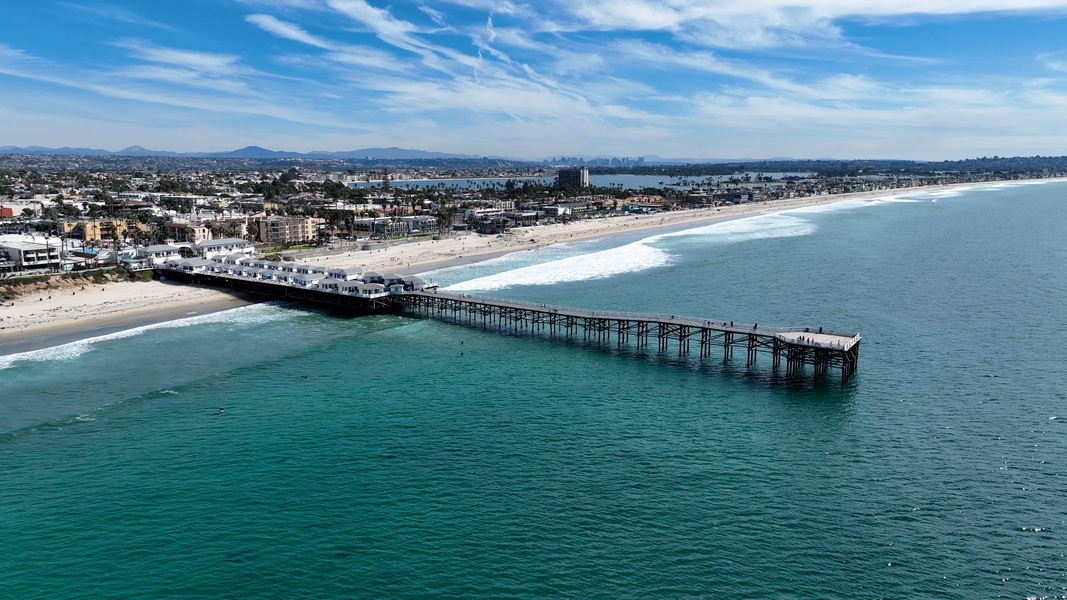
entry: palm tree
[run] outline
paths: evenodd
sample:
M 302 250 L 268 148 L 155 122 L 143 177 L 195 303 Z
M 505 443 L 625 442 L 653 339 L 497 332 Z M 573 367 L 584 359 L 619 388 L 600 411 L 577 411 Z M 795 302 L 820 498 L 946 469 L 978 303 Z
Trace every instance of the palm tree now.
M 441 233 L 444 234 L 451 232 L 453 220 L 458 210 L 456 206 L 448 206 L 442 205 L 437 211 L 436 215 L 438 220 L 438 228 Z

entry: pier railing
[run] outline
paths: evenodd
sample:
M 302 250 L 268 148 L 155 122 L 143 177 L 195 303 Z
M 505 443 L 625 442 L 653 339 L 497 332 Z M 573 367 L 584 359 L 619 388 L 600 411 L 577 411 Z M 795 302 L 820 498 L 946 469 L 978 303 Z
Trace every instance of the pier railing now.
M 821 379 L 831 367 L 840 369 L 842 383 L 847 382 L 855 372 L 858 362 L 860 338 L 859 333 L 828 330 L 823 328 L 779 327 L 669 314 L 595 310 L 517 300 L 479 296 L 458 292 L 428 291 L 406 293 L 392 298 L 403 310 L 425 317 L 501 331 L 547 332 L 549 336 L 569 336 L 582 335 L 584 339 L 605 343 L 613 338 L 620 347 L 634 341 L 639 348 L 646 346 L 652 338 L 657 340 L 659 350 L 664 351 L 675 344 L 680 355 L 688 354 L 691 342 L 698 343 L 701 359 L 711 357 L 713 347 L 722 347 L 724 362 L 731 360 L 735 348 L 746 349 L 748 367 L 752 365 L 758 353 L 771 353 L 773 368 L 778 369 L 784 357 L 788 376 L 801 373 L 806 365 L 812 365 L 815 379 Z

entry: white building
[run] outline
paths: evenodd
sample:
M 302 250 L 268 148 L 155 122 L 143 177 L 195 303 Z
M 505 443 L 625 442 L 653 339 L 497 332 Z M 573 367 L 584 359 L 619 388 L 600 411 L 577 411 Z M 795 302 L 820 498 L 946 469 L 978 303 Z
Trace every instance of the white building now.
M 121 261 L 124 266 L 129 269 L 146 269 L 161 265 L 171 260 L 181 258 L 181 248 L 168 245 L 153 245 L 142 247 L 135 249 L 133 257 Z
M 61 240 L 45 238 L 44 243 L 29 241 L 22 236 L 0 236 L 0 272 L 9 272 L 59 269 L 61 265 Z
M 215 240 L 203 240 L 196 243 L 196 247 L 205 259 L 211 259 L 216 256 L 225 255 L 240 254 L 250 256 L 254 253 L 254 248 L 252 244 L 246 240 L 235 238 L 224 238 Z

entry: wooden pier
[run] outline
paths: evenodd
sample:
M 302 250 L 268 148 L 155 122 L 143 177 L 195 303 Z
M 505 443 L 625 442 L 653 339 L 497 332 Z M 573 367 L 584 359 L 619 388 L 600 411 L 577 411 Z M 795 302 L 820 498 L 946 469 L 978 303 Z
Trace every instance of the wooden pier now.
M 362 296 L 274 281 L 265 281 L 227 274 L 204 272 L 187 272 L 177 269 L 163 267 L 155 269 L 159 275 L 200 285 L 208 285 L 272 299 L 309 303 L 357 314 L 404 313 L 498 331 L 574 338 L 580 335 L 585 341 L 606 344 L 614 340 L 619 348 L 632 345 L 638 349 L 648 348 L 654 339 L 659 353 L 666 353 L 676 348 L 679 356 L 688 355 L 695 344 L 702 361 L 721 351 L 724 363 L 732 360 L 735 350 L 745 351 L 746 366 L 752 367 L 760 353 L 770 354 L 773 369 L 780 370 L 784 358 L 786 376 L 801 376 L 809 364 L 817 382 L 834 369 L 839 369 L 843 385 L 853 376 L 858 365 L 860 336 L 852 332 L 825 331 L 821 328 L 792 328 L 770 327 L 683 316 L 600 311 L 444 292 L 437 290 L 413 291 L 398 283 L 371 295 Z
M 810 364 L 816 382 L 826 376 L 832 368 L 840 370 L 842 384 L 846 383 L 857 370 L 861 337 L 857 333 L 825 331 L 821 328 L 792 328 L 770 327 L 682 316 L 600 311 L 473 296 L 467 294 L 427 291 L 393 296 L 393 301 L 403 312 L 469 326 L 508 332 L 546 333 L 550 336 L 577 337 L 603 344 L 614 340 L 619 348 L 633 343 L 637 348 L 647 348 L 654 339 L 659 352 L 667 352 L 675 348 L 680 356 L 689 354 L 691 346 L 697 346 L 701 360 L 721 351 L 724 363 L 732 359 L 735 350 L 744 350 L 747 366 L 752 366 L 759 353 L 770 354 L 773 369 L 780 369 L 784 358 L 786 376 L 799 376 Z

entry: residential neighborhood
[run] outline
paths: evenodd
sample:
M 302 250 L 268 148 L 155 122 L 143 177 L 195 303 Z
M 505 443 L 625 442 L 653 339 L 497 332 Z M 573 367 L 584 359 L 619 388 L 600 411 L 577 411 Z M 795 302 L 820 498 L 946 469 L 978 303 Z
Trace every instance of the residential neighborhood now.
M 173 170 L 123 169 L 140 163 L 102 165 L 88 160 L 95 169 L 85 170 L 68 163 L 55 163 L 56 170 L 41 169 L 57 157 L 41 157 L 42 164 L 17 163 L 14 169 L 0 169 L 0 276 L 76 270 L 119 264 L 133 270 L 151 267 L 174 258 L 211 257 L 236 253 L 272 253 L 315 248 L 364 248 L 369 244 L 433 238 L 466 231 L 496 236 L 517 227 L 686 209 L 934 185 L 1056 176 L 1061 170 L 1042 169 L 936 171 L 929 169 L 906 173 L 864 165 L 832 164 L 836 172 L 742 172 L 713 175 L 711 165 L 639 170 L 637 162 L 603 167 L 563 163 L 557 167 L 530 165 L 502 168 L 408 167 L 344 169 L 334 162 L 303 161 L 288 167 L 199 169 L 176 160 Z M 616 173 L 627 166 L 638 175 Z

